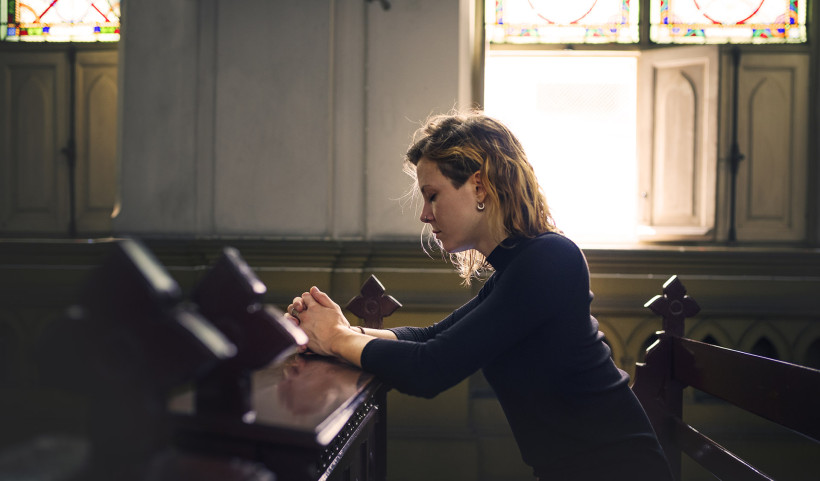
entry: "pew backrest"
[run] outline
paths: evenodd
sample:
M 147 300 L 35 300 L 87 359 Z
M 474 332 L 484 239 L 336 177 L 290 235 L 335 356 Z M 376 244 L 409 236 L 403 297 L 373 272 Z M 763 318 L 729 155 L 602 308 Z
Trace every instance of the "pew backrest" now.
M 723 400 L 739 408 L 762 417 L 820 443 L 820 371 L 805 367 L 688 339 L 683 336 L 685 319 L 699 312 L 699 305 L 689 296 L 678 278 L 674 276 L 664 284 L 664 294 L 651 299 L 646 306 L 663 317 L 663 331 L 658 332 L 658 341 L 647 350 L 644 363 L 637 364 L 633 389 L 648 415 L 677 479 L 681 479 L 681 455 L 686 454 L 719 479 L 730 480 L 773 480 L 770 476 L 700 432 L 683 419 L 683 389 L 689 386 Z

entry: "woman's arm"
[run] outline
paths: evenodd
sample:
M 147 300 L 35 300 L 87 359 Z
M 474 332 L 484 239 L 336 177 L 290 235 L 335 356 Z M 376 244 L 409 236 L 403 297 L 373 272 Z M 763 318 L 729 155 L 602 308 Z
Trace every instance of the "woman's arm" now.
M 458 320 L 434 337 L 422 342 L 404 341 L 405 336 L 399 331 L 399 341 L 389 343 L 376 339 L 367 344 L 360 359 L 364 369 L 376 375 L 384 382 L 403 393 L 431 397 L 456 384 L 494 359 L 536 335 L 543 336 L 545 349 L 553 357 L 567 357 L 578 342 L 591 342 L 589 305 L 590 299 L 587 267 L 581 251 L 569 241 L 556 235 L 534 241 L 517 255 L 514 262 L 508 265 L 501 275 L 497 272 L 482 289 L 480 302 L 469 303 L 454 313 Z M 570 331 L 576 332 L 571 339 L 562 335 Z M 532 353 L 540 357 L 539 350 Z

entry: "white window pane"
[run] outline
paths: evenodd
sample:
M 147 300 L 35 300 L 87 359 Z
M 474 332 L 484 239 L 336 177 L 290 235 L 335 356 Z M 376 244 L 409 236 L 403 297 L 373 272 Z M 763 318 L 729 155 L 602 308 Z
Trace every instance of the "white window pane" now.
M 635 240 L 637 219 L 636 99 L 637 59 L 632 56 L 576 56 L 522 53 L 488 52 L 485 67 L 485 112 L 505 122 L 520 139 L 537 174 L 559 228 L 576 241 L 586 243 L 630 242 Z

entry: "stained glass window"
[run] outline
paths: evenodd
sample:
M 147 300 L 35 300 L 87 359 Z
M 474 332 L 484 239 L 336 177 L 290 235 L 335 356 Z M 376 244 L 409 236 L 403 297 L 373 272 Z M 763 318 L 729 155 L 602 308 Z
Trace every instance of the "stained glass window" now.
M 807 0 L 652 0 L 650 8 L 650 40 L 656 43 L 690 43 L 694 44 L 721 43 L 799 43 L 806 42 L 806 6 Z
M 0 40 L 27 42 L 77 42 L 118 41 L 120 34 L 120 0 L 0 0 Z
M 635 43 L 639 41 L 638 26 L 638 0 L 485 0 L 485 18 L 487 29 L 487 37 L 490 43 L 500 44 L 575 43 Z

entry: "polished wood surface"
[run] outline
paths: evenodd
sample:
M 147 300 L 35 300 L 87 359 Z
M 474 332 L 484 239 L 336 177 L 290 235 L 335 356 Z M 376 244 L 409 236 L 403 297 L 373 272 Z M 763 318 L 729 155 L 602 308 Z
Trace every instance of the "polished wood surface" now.
M 259 461 L 284 479 L 333 479 L 334 472 L 346 457 L 350 463 L 365 459 L 365 465 L 352 468 L 370 473 L 359 479 L 383 479 L 385 454 L 384 403 L 386 388 L 370 374 L 336 360 L 311 354 L 298 354 L 280 363 L 255 371 L 252 377 L 252 410 L 242 421 L 230 416 L 196 413 L 192 391 L 177 395 L 170 402 L 178 444 L 184 449 L 199 452 L 238 456 Z M 368 453 L 358 456 L 347 456 L 349 450 L 365 449 Z
M 373 376 L 355 367 L 330 358 L 309 354 L 293 355 L 282 363 L 258 370 L 252 374 L 252 411 L 246 419 L 235 423 L 229 418 L 222 418 L 218 415 L 200 417 L 194 421 L 194 392 L 190 391 L 172 398 L 170 407 L 182 423 L 190 421 L 217 428 L 232 426 L 237 432 L 260 433 L 267 431 L 273 436 L 283 432 L 291 439 L 310 444 L 327 444 L 340 428 L 337 424 L 342 420 L 346 421 L 351 408 L 355 409 L 356 399 L 368 388 L 374 388 L 377 383 Z

